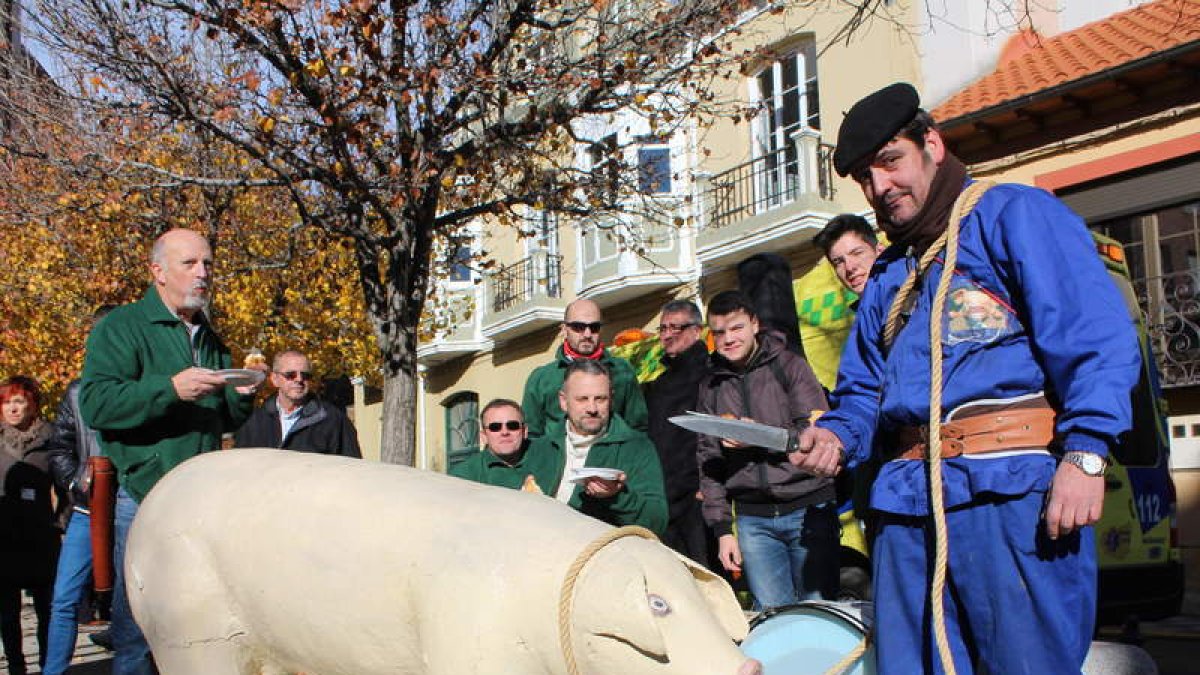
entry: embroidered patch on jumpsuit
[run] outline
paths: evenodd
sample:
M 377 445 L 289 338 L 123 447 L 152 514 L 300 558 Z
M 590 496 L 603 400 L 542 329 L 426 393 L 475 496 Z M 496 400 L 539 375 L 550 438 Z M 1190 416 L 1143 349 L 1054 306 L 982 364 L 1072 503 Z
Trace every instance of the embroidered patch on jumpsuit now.
M 943 338 L 946 345 L 956 345 L 962 343 L 991 343 L 1016 331 L 1016 319 L 1010 308 L 998 297 L 967 278 L 955 274 L 947 296 L 943 321 Z

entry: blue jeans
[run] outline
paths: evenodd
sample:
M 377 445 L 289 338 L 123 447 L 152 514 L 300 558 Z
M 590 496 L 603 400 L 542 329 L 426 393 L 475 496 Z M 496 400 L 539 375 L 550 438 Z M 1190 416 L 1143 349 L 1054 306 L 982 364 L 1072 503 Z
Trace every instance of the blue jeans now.
M 758 609 L 783 606 L 806 600 L 837 597 L 839 541 L 836 506 L 832 501 L 799 509 L 783 515 L 771 516 L 737 515 L 737 538 L 748 586 L 755 598 Z
M 87 514 L 73 511 L 69 522 L 59 558 L 53 593 L 44 670 L 47 675 L 61 675 L 68 669 L 75 647 L 78 627 L 77 612 L 87 589 L 89 577 L 92 573 L 92 560 L 90 518 Z
M 138 504 L 123 487 L 118 490 L 115 509 L 114 536 L 114 556 L 115 578 L 113 597 L 111 629 L 115 652 L 112 667 L 112 675 L 152 675 L 157 672 L 154 667 L 149 646 L 134 619 L 129 605 L 125 582 L 124 565 L 125 548 L 129 530 L 138 511 Z

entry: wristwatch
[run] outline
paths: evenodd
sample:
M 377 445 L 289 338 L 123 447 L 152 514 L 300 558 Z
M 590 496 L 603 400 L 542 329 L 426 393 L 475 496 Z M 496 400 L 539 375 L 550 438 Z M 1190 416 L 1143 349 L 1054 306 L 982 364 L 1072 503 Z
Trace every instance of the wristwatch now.
M 1085 475 L 1092 477 L 1098 477 L 1104 474 L 1107 463 L 1106 459 L 1098 454 L 1081 451 L 1067 451 L 1062 457 L 1062 461 L 1073 465 L 1080 469 Z

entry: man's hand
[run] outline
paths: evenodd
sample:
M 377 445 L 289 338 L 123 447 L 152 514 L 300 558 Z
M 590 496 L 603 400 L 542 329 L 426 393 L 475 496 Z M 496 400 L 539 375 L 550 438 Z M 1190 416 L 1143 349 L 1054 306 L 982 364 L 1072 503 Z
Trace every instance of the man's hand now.
M 266 363 L 256 362 L 245 366 L 246 370 L 255 370 L 264 373 L 264 380 L 256 384 L 238 387 L 234 388 L 236 392 L 242 395 L 255 395 L 265 380 L 265 376 L 270 373 L 270 368 Z
M 790 461 L 802 471 L 818 476 L 835 476 L 840 470 L 843 457 L 843 444 L 836 434 L 820 427 L 809 426 L 800 433 L 797 450 L 788 455 Z
M 613 480 L 608 480 L 600 478 L 590 478 L 584 483 L 585 491 L 590 497 L 597 498 L 610 498 L 616 495 L 625 488 L 626 475 L 622 472 L 619 477 Z
M 1089 476 L 1076 466 L 1067 462 L 1061 462 L 1054 477 L 1045 511 L 1045 518 L 1047 534 L 1052 540 L 1098 521 L 1102 513 L 1105 485 L 1103 476 Z
M 739 546 L 735 537 L 731 533 L 720 537 L 718 543 L 719 547 L 718 558 L 724 568 L 730 572 L 741 572 L 742 558 Z
M 225 380 L 213 371 L 204 368 L 192 367 L 178 373 L 172 377 L 172 383 L 178 397 L 184 401 L 195 401 L 218 391 L 225 386 Z

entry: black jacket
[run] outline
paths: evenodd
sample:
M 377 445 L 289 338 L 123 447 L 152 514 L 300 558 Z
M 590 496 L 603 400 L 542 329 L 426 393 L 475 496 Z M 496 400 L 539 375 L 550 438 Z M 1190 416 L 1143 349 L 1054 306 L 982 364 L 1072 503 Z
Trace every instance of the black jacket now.
M 711 371 L 708 352 L 704 342 L 700 339 L 676 358 L 664 357 L 666 371 L 645 386 L 645 396 L 649 418 L 648 433 L 657 450 L 663 471 L 670 518 L 677 519 L 696 499 L 696 494 L 699 489 L 699 472 L 697 458 L 697 434 L 669 422 L 668 418 L 696 408 L 699 385 Z
M 97 433 L 85 424 L 79 410 L 79 400 L 80 380 L 76 379 L 70 383 L 57 411 L 53 436 L 48 444 L 50 471 L 56 485 L 63 492 L 68 494 L 72 507 L 87 511 L 90 499 L 90 483 L 84 482 L 89 457 L 102 455 Z
M 236 432 L 235 447 L 270 447 L 362 458 L 355 428 L 346 416 L 335 406 L 316 398 L 310 398 L 302 408 L 300 417 L 291 428 L 286 438 L 282 438 L 277 397 L 270 397 L 263 406 L 253 411 L 246 423 Z

